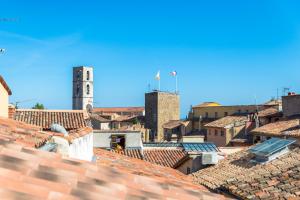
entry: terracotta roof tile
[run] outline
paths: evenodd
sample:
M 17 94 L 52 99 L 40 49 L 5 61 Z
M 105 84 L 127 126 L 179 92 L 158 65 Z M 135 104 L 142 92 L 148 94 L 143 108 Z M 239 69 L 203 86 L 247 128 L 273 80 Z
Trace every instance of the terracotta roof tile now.
M 24 122 L 30 124 L 39 126 L 48 131 L 53 123 L 57 123 L 63 126 L 68 130 L 73 129 L 77 129 L 82 128 L 87 126 L 87 122 L 86 121 L 88 117 L 86 112 L 82 110 L 47 110 L 27 109 L 17 109 L 15 113 L 14 118 L 15 120 Z
M 127 156 L 134 158 L 140 159 L 151 163 L 173 168 L 175 168 L 177 164 L 187 157 L 187 155 L 183 150 L 179 149 L 165 149 L 150 148 L 146 149 L 143 149 L 143 151 L 139 149 L 128 149 L 120 151 L 116 151 L 112 150 L 112 152 L 114 152 Z
M 282 112 L 278 111 L 278 109 L 273 107 L 269 107 L 271 108 L 267 108 L 259 111 L 258 113 L 258 117 L 263 117 L 278 116 L 282 116 Z
M 43 145 L 44 143 L 50 139 L 51 135 L 41 131 L 41 128 L 36 126 L 31 125 L 21 122 L 10 119 L 0 117 L 0 138 L 4 139 L 8 141 L 15 141 L 26 146 L 33 147 L 39 147 Z
M 193 183 L 191 178 L 173 169 L 162 167 L 143 161 L 126 157 L 103 150 L 97 152 L 98 157 L 97 164 L 71 159 L 62 158 L 59 154 L 47 152 L 31 148 L 26 148 L 10 142 L 4 141 L 0 139 L 0 155 L 1 159 L 0 168 L 0 196 L 4 199 L 136 199 L 145 199 L 149 198 L 156 199 L 225 199 L 224 196 L 212 193 L 202 186 L 197 185 Z
M 288 197 L 300 198 L 300 194 L 296 192 L 300 191 L 300 151 L 299 147 L 294 148 L 288 153 L 266 164 L 257 164 L 250 161 L 252 159 L 252 155 L 245 150 L 230 155 L 225 159 L 221 161 L 216 165 L 199 171 L 193 174 L 196 182 L 202 185 L 204 185 L 212 189 L 216 189 L 228 192 L 242 199 L 285 199 Z
M 93 112 L 101 112 L 108 113 L 125 112 L 142 112 L 146 109 L 143 107 L 98 107 L 93 109 Z
M 163 128 L 168 129 L 173 129 L 182 125 L 185 125 L 181 122 L 183 121 L 177 120 L 170 120 L 170 121 L 162 125 Z
M 92 113 L 91 115 L 90 113 L 90 118 L 93 119 L 94 119 L 100 122 L 110 122 L 111 120 L 105 118 L 100 115 L 101 114 Z
M 82 137 L 89 134 L 93 132 L 93 129 L 90 127 L 83 127 L 83 128 L 72 130 L 68 132 L 68 136 L 64 136 L 64 134 L 63 133 L 53 132 L 46 132 L 49 134 L 53 136 L 57 136 L 65 138 L 71 143 L 72 143 L 74 139 Z
M 223 128 L 229 125 L 233 124 L 237 122 L 246 122 L 247 120 L 247 116 L 231 115 L 233 116 L 227 116 L 214 121 L 209 123 L 204 126 L 207 127 L 218 127 Z
M 283 137 L 284 136 L 295 136 L 300 137 L 300 123 L 299 118 L 293 118 L 289 119 L 283 119 L 279 121 L 264 125 L 253 130 L 251 133 L 256 135 L 275 136 Z

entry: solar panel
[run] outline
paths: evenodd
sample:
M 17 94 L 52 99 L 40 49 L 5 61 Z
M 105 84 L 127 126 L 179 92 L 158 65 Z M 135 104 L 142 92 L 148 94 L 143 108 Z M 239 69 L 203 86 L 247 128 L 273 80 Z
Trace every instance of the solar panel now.
M 143 146 L 146 147 L 181 147 L 181 143 L 174 143 L 168 142 L 170 143 L 143 143 Z
M 185 151 L 190 152 L 190 151 L 205 152 L 217 152 L 219 151 L 215 144 L 211 143 L 182 143 L 182 145 Z
M 249 149 L 250 152 L 261 156 L 269 156 L 285 148 L 289 145 L 295 142 L 296 142 L 296 140 L 282 139 L 276 138 L 272 138 L 268 140 L 255 146 Z

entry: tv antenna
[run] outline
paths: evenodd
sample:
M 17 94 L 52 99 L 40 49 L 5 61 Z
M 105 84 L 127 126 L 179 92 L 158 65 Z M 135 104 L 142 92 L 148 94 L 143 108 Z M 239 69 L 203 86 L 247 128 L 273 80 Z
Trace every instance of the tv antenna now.
M 14 104 L 16 109 L 18 109 L 19 104 L 20 104 L 33 101 L 34 100 L 36 99 L 27 99 L 29 100 L 16 101 Z

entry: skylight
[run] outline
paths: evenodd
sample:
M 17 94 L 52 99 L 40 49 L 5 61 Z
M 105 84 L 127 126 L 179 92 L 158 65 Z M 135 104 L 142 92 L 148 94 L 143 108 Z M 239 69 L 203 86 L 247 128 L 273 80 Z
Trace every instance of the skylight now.
M 284 154 L 289 151 L 288 146 L 296 142 L 296 140 L 282 139 L 276 138 L 272 138 L 268 140 L 255 146 L 249 149 L 249 152 L 253 153 L 255 156 L 255 161 L 260 162 L 267 162 L 277 158 L 279 156 Z

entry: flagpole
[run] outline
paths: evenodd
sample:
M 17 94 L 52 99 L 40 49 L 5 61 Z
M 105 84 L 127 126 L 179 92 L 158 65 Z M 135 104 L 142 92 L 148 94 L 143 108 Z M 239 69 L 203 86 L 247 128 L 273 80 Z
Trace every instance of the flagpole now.
M 158 89 L 160 92 L 160 78 L 158 81 Z
M 176 84 L 176 88 L 175 92 L 177 95 L 178 91 L 178 81 L 177 74 L 175 78 Z

